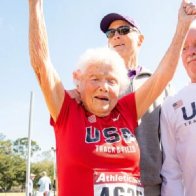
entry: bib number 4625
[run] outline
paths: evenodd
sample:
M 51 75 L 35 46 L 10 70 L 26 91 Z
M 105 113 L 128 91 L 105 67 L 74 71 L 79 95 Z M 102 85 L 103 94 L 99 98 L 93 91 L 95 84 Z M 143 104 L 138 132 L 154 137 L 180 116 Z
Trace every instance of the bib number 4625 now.
M 114 184 L 110 184 L 109 186 L 97 185 L 96 184 L 95 191 L 95 196 L 144 196 L 143 189 L 144 188 L 140 187 L 134 185 L 122 184 L 122 187 L 119 183 L 118 185 Z

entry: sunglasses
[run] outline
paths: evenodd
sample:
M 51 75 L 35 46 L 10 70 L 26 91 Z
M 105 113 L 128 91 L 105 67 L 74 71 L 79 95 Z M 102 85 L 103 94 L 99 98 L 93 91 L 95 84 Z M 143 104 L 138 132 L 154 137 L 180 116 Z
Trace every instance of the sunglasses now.
M 107 38 L 111 38 L 114 37 L 116 31 L 117 31 L 119 35 L 125 35 L 131 32 L 136 31 L 137 31 L 137 29 L 133 27 L 125 26 L 121 26 L 115 29 L 108 29 L 105 33 L 107 37 Z

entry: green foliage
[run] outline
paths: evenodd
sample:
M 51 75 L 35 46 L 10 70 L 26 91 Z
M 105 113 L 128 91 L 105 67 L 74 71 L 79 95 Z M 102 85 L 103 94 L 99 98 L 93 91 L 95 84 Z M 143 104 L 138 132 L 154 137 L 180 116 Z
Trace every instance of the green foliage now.
M 26 177 L 26 154 L 28 146 L 28 139 L 26 138 L 19 138 L 15 141 L 13 142 L 10 140 L 6 140 L 4 136 L 0 133 L 0 190 L 5 191 L 5 192 L 10 191 L 13 186 L 18 188 L 25 187 Z M 35 183 L 35 188 L 38 180 L 42 171 L 47 171 L 49 177 L 53 177 L 53 163 L 51 160 L 47 161 L 47 157 L 49 157 L 49 152 L 43 154 L 45 158 L 45 160 L 37 163 L 32 163 L 31 168 L 31 173 L 37 174 L 36 175 Z M 31 154 L 40 150 L 40 148 L 35 141 L 32 141 L 32 149 Z
M 28 148 L 28 138 L 26 137 L 22 138 L 19 138 L 13 142 L 13 150 L 14 152 L 22 157 L 24 157 L 26 159 Z M 32 140 L 31 143 L 31 155 L 32 157 L 34 153 L 42 149 L 40 149 L 40 148 L 35 141 Z
M 15 186 L 21 185 L 24 183 L 25 179 L 24 172 L 25 174 L 25 161 L 18 156 L 14 155 L 12 155 L 0 154 L 0 186 L 2 190 L 6 191 L 10 190 L 13 185 L 17 185 Z
M 0 154 L 7 154 L 8 155 L 12 154 L 12 142 L 9 140 L 0 140 Z

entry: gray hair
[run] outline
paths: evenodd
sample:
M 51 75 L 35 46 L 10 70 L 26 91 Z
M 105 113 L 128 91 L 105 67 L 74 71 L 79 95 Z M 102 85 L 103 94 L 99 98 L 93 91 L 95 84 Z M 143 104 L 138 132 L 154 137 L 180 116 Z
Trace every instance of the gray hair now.
M 112 49 L 104 47 L 102 48 L 88 49 L 80 58 L 77 64 L 77 71 L 81 71 L 80 72 L 82 75 L 91 65 L 100 64 L 100 66 L 104 64 L 105 65 L 113 65 L 116 70 L 118 74 L 117 76 L 120 86 L 120 97 L 126 90 L 130 82 L 127 74 L 127 70 L 124 61 L 118 53 Z M 78 80 L 74 79 L 74 83 L 77 85 L 79 82 Z
M 42 171 L 41 174 L 43 176 L 47 176 L 47 172 L 46 171 Z

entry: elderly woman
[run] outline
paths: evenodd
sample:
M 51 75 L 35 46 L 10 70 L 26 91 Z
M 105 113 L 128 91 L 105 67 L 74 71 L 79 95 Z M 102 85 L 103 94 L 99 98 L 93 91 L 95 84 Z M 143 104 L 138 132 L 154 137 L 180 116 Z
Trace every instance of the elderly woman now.
M 51 117 L 51 123 L 54 127 L 56 139 L 58 182 L 58 196 L 92 196 L 143 195 L 143 190 L 140 180 L 139 157 L 139 149 L 134 134 L 134 130 L 137 125 L 137 121 L 143 114 L 165 87 L 172 77 L 176 68 L 185 37 L 191 22 L 195 17 L 195 6 L 189 3 L 183 1 L 179 13 L 179 20 L 175 34 L 172 43 L 157 69 L 150 79 L 140 88 L 134 93 L 117 100 L 127 83 L 126 69 L 121 58 L 115 52 L 108 49 L 97 49 L 89 51 L 80 61 L 78 69 L 74 73 L 74 78 L 77 88 L 81 95 L 82 104 L 77 104 L 75 100 L 71 99 L 64 88 L 60 79 L 53 67 L 49 55 L 47 37 L 43 13 L 43 0 L 29 0 L 30 14 L 30 50 L 31 62 L 47 104 Z

